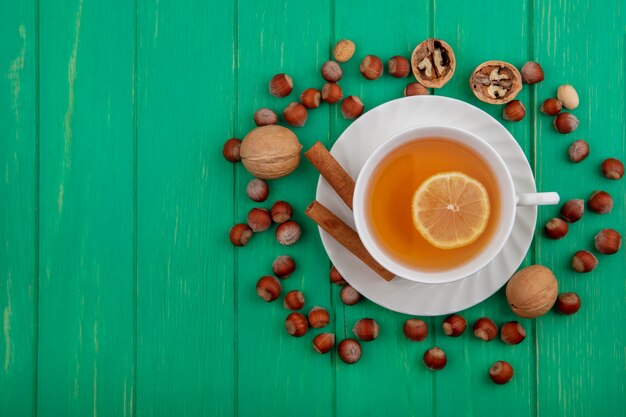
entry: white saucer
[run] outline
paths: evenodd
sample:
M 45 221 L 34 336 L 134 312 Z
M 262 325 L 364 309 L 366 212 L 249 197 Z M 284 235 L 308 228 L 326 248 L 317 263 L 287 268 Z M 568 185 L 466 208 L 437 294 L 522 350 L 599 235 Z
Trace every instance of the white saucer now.
M 533 206 L 518 207 L 513 230 L 503 249 L 490 264 L 476 274 L 461 280 L 446 284 L 422 284 L 397 277 L 390 282 L 386 282 L 320 228 L 319 230 L 322 242 L 331 261 L 346 280 L 365 297 L 386 308 L 403 313 L 424 316 L 448 314 L 468 308 L 483 301 L 504 285 L 522 262 L 532 241 L 538 210 Z M 425 124 L 441 124 L 465 129 L 479 136 L 491 145 L 504 160 L 511 173 L 517 193 L 536 192 L 535 181 L 529 164 L 521 148 L 509 132 L 495 119 L 480 109 L 458 100 L 439 96 L 411 96 L 385 103 L 367 112 L 346 129 L 330 150 L 333 155 L 355 180 L 361 168 L 371 153 L 385 140 L 400 131 L 410 127 Z M 354 228 L 352 212 L 320 175 L 316 199 Z

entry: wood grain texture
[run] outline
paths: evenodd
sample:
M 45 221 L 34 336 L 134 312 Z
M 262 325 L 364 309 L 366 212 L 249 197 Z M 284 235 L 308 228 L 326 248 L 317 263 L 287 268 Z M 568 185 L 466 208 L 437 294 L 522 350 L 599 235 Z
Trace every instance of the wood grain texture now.
M 0 184 L 0 308 L 2 315 L 2 332 L 0 338 L 0 416 L 35 416 L 36 402 L 37 345 L 38 247 L 38 155 L 37 118 L 37 10 L 35 1 L 0 2 L 0 162 L 3 174 Z

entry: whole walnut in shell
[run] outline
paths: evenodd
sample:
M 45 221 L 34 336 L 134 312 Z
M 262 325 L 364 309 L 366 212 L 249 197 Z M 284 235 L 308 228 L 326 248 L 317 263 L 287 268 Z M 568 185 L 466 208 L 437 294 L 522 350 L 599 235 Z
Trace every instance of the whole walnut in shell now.
M 255 128 L 246 135 L 241 144 L 240 153 L 242 162 L 248 171 L 253 175 L 259 178 L 266 179 L 273 179 L 283 177 L 295 170 L 299 166 L 302 146 L 299 142 L 297 136 L 290 130 L 284 127 L 276 125 L 268 125 Z
M 512 276 L 506 287 L 506 296 L 509 304 L 514 313 L 523 318 L 535 318 L 543 315 L 549 311 L 555 303 L 558 293 L 558 284 L 552 271 L 545 267 L 540 265 L 532 265 L 520 270 Z

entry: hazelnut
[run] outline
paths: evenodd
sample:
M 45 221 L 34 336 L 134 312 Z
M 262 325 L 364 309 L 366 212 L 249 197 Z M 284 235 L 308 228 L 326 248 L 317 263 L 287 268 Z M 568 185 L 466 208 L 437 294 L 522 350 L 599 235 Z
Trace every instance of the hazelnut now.
M 333 52 L 334 59 L 338 62 L 346 62 L 351 59 L 355 52 L 355 44 L 349 40 L 345 39 L 339 41 L 335 46 Z
M 305 106 L 298 102 L 292 102 L 285 108 L 283 112 L 283 116 L 286 122 L 291 125 L 297 127 L 302 127 L 306 122 L 308 117 L 308 113 Z
M 490 367 L 489 372 L 489 376 L 491 380 L 495 383 L 500 385 L 508 383 L 512 379 L 514 372 L 512 366 L 508 362 L 502 361 L 497 361 Z
M 295 337 L 300 337 L 307 333 L 308 328 L 307 319 L 303 314 L 296 312 L 291 312 L 287 317 L 285 321 L 285 326 L 289 334 Z
M 512 276 L 506 286 L 506 295 L 509 305 L 514 313 L 523 318 L 533 318 L 538 317 L 548 312 L 553 306 L 557 296 L 558 290 L 558 284 L 554 275 L 549 269 L 540 265 L 532 265 L 520 270 Z
M 567 112 L 563 112 L 558 114 L 555 118 L 553 122 L 554 127 L 559 133 L 566 134 L 570 133 L 576 130 L 579 124 L 579 120 L 575 116 Z
M 516 345 L 520 343 L 524 340 L 526 336 L 526 332 L 523 326 L 519 322 L 515 321 L 511 321 L 506 323 L 502 325 L 500 335 L 503 342 L 510 345 Z
M 323 64 L 321 71 L 321 75 L 326 81 L 336 83 L 341 79 L 343 74 L 342 70 L 340 66 L 337 62 L 333 61 L 328 61 Z
M 562 107 L 562 103 L 561 101 L 554 98 L 549 98 L 545 100 L 544 101 L 540 108 L 541 112 L 547 115 L 552 115 L 552 116 L 556 115 L 561 111 Z
M 622 237 L 615 229 L 603 229 L 595 236 L 594 240 L 595 246 L 598 251 L 603 254 L 613 254 L 619 251 L 621 245 Z
M 270 214 L 266 209 L 258 208 L 252 208 L 249 212 L 247 218 L 247 222 L 253 232 L 261 232 L 268 229 L 271 225 L 272 222 Z
M 571 144 L 568 150 L 568 154 L 571 161 L 575 163 L 581 162 L 583 160 L 589 155 L 589 147 L 587 142 L 583 140 L 577 140 Z
M 555 240 L 560 239 L 567 235 L 568 231 L 568 224 L 563 219 L 557 218 L 552 218 L 546 223 L 545 228 L 544 227 L 546 236 L 550 238 Z
M 276 74 L 271 80 L 269 84 L 270 94 L 276 97 L 285 97 L 289 95 L 293 89 L 293 82 L 290 76 L 286 74 Z
M 347 364 L 354 364 L 360 359 L 362 352 L 361 346 L 359 342 L 354 339 L 348 338 L 341 341 L 338 346 L 337 350 L 341 360 Z
M 503 109 L 503 113 L 502 117 L 506 120 L 510 121 L 515 122 L 522 120 L 525 116 L 526 112 L 525 106 L 518 100 L 513 100 L 506 104 Z
M 456 61 L 454 53 L 449 44 L 444 41 L 439 39 L 429 38 L 417 45 L 412 54 L 411 59 L 411 64 L 413 73 L 417 81 L 424 86 L 428 88 L 439 88 L 444 86 L 452 77 L 455 71 L 456 65 Z
M 330 321 L 330 317 L 328 312 L 324 307 L 315 306 L 308 312 L 308 319 L 309 323 L 312 328 L 320 328 L 324 327 L 328 325 Z
M 463 334 L 466 329 L 467 323 L 465 318 L 458 314 L 452 314 L 445 318 L 442 325 L 444 333 L 449 336 L 453 337 L 457 337 Z
M 530 85 L 538 83 L 544 80 L 544 72 L 542 68 L 539 63 L 530 61 L 522 66 L 521 71 L 522 81 L 525 83 Z
M 411 69 L 409 61 L 405 57 L 401 56 L 393 56 L 388 62 L 388 70 L 389 74 L 396 78 L 404 78 L 408 76 Z
M 320 104 L 321 100 L 321 92 L 317 89 L 313 88 L 309 88 L 304 90 L 300 97 L 301 102 L 307 109 L 311 109 L 318 108 Z
M 361 300 L 361 296 L 351 285 L 346 285 L 342 287 L 340 293 L 340 297 L 342 301 L 345 305 L 352 305 L 356 304 Z
M 363 318 L 356 322 L 352 330 L 355 335 L 359 339 L 363 341 L 371 341 L 377 338 L 379 334 L 379 326 L 376 321 L 370 318 Z
M 573 292 L 566 292 L 559 295 L 556 302 L 556 309 L 561 313 L 567 315 L 572 315 L 579 311 L 581 304 L 579 296 Z
M 561 208 L 560 213 L 561 217 L 570 223 L 574 223 L 581 219 L 584 213 L 584 201 L 581 199 L 573 199 L 565 202 Z
M 375 80 L 381 77 L 383 72 L 383 64 L 381 60 L 377 56 L 373 55 L 367 55 L 361 62 L 360 67 L 360 71 L 364 78 L 368 80 Z
M 269 187 L 266 181 L 258 178 L 254 178 L 248 182 L 246 189 L 247 194 L 250 199 L 256 202 L 263 202 L 268 198 L 269 194 Z
M 284 201 L 279 200 L 275 202 L 271 208 L 271 214 L 272 220 L 276 223 L 281 224 L 287 221 L 291 218 L 293 213 L 293 209 L 291 205 Z
M 405 88 L 403 94 L 406 98 L 406 96 L 422 95 L 429 95 L 430 91 L 425 87 L 419 83 L 417 82 L 413 82 L 408 84 Z
M 585 273 L 593 271 L 597 267 L 598 261 L 596 257 L 590 252 L 586 250 L 579 250 L 573 255 L 571 265 L 576 272 Z
M 275 300 L 280 296 L 282 288 L 280 283 L 278 279 L 272 276 L 263 276 L 257 281 L 256 287 L 257 295 L 267 302 L 270 302 Z
M 557 97 L 562 103 L 565 108 L 572 110 L 577 108 L 579 104 L 579 98 L 577 92 L 574 87 L 568 84 L 565 84 L 558 87 L 557 92 Z
M 304 296 L 302 292 L 298 290 L 293 290 L 288 292 L 285 296 L 284 301 L 284 307 L 290 310 L 299 310 L 304 306 L 305 300 Z
M 288 246 L 295 244 L 300 238 L 301 234 L 301 229 L 298 223 L 294 221 L 290 220 L 283 223 L 278 226 L 275 233 L 276 239 L 281 245 Z
M 478 318 L 473 327 L 473 331 L 475 336 L 487 342 L 493 340 L 497 335 L 498 330 L 497 326 L 494 321 L 486 317 Z
M 237 224 L 232 227 L 229 232 L 229 237 L 232 244 L 239 247 L 244 246 L 247 244 L 253 233 L 253 232 L 247 224 L 240 223 L 242 224 Z
M 610 213 L 613 207 L 613 200 L 610 194 L 604 191 L 594 191 L 590 196 L 588 200 L 588 207 L 593 211 L 599 214 L 605 214 Z
M 285 255 L 280 255 L 273 261 L 272 266 L 272 270 L 275 276 L 279 278 L 285 279 L 289 277 L 295 270 L 296 266 L 295 262 L 291 256 Z
M 224 143 L 222 152 L 223 156 L 227 161 L 232 162 L 237 162 L 241 160 L 240 151 L 241 144 L 241 140 L 235 138 L 231 138 Z
M 334 265 L 330 268 L 329 276 L 332 283 L 337 285 L 342 286 L 346 285 L 347 283 L 340 273 L 338 271 Z
M 282 177 L 289 174 L 299 166 L 302 146 L 299 142 L 297 137 L 290 129 L 277 125 L 269 125 L 255 128 L 248 133 L 242 142 L 241 151 L 242 163 L 251 174 L 262 179 L 273 179 Z
M 428 326 L 424 321 L 420 319 L 413 318 L 406 320 L 403 327 L 403 331 L 405 335 L 409 340 L 421 342 L 421 341 L 425 340 L 428 334 Z
M 321 333 L 314 338 L 312 343 L 315 351 L 321 354 L 325 354 L 331 350 L 335 343 L 335 335 L 332 333 Z
M 609 158 L 604 160 L 601 166 L 601 169 L 604 176 L 609 179 L 616 180 L 621 179 L 624 174 L 624 166 L 622 162 L 615 158 Z
M 482 101 L 493 104 L 504 104 L 509 102 L 514 99 L 522 88 L 521 75 L 517 69 L 512 65 L 506 62 L 500 61 L 488 61 L 481 64 L 474 70 L 470 79 L 470 85 L 475 96 Z
M 321 96 L 322 100 L 330 104 L 336 103 L 342 99 L 343 95 L 342 89 L 338 84 L 334 83 L 327 83 L 322 87 Z
M 423 358 L 423 362 L 425 366 L 429 369 L 434 370 L 440 370 L 445 367 L 447 363 L 447 359 L 444 351 L 437 347 L 432 347 L 424 353 Z
M 273 125 L 277 124 L 278 118 L 275 112 L 268 108 L 261 108 L 255 112 L 254 117 L 254 123 L 258 126 Z
M 358 117 L 362 114 L 364 110 L 364 106 L 360 99 L 356 96 L 347 96 L 341 104 L 341 109 L 343 117 L 347 119 L 353 119 Z

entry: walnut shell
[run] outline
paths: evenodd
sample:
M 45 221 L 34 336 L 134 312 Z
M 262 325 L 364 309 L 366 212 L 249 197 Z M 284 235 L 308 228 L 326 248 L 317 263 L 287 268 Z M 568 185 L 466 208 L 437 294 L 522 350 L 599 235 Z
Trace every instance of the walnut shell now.
M 240 153 L 243 164 L 250 173 L 258 178 L 267 179 L 273 179 L 283 177 L 295 170 L 299 166 L 302 146 L 299 142 L 297 136 L 290 130 L 284 127 L 276 125 L 269 125 L 255 128 L 246 135 L 241 144 Z
M 429 38 L 420 43 L 414 50 L 412 54 L 411 61 L 412 70 L 415 77 L 419 83 L 428 88 L 439 88 L 446 84 L 452 77 L 454 73 L 456 65 L 456 59 L 453 51 L 449 44 L 444 41 L 439 39 Z
M 548 268 L 540 265 L 532 265 L 520 270 L 512 276 L 506 287 L 506 296 L 509 304 L 514 313 L 523 318 L 535 318 L 543 315 L 551 309 L 555 303 L 558 293 L 558 284 L 554 275 Z
M 522 80 L 521 75 L 517 68 L 510 64 L 502 61 L 488 61 L 481 64 L 474 70 L 470 79 L 470 85 L 476 97 L 481 101 L 493 104 L 504 104 L 509 102 L 515 98 L 522 88 Z

